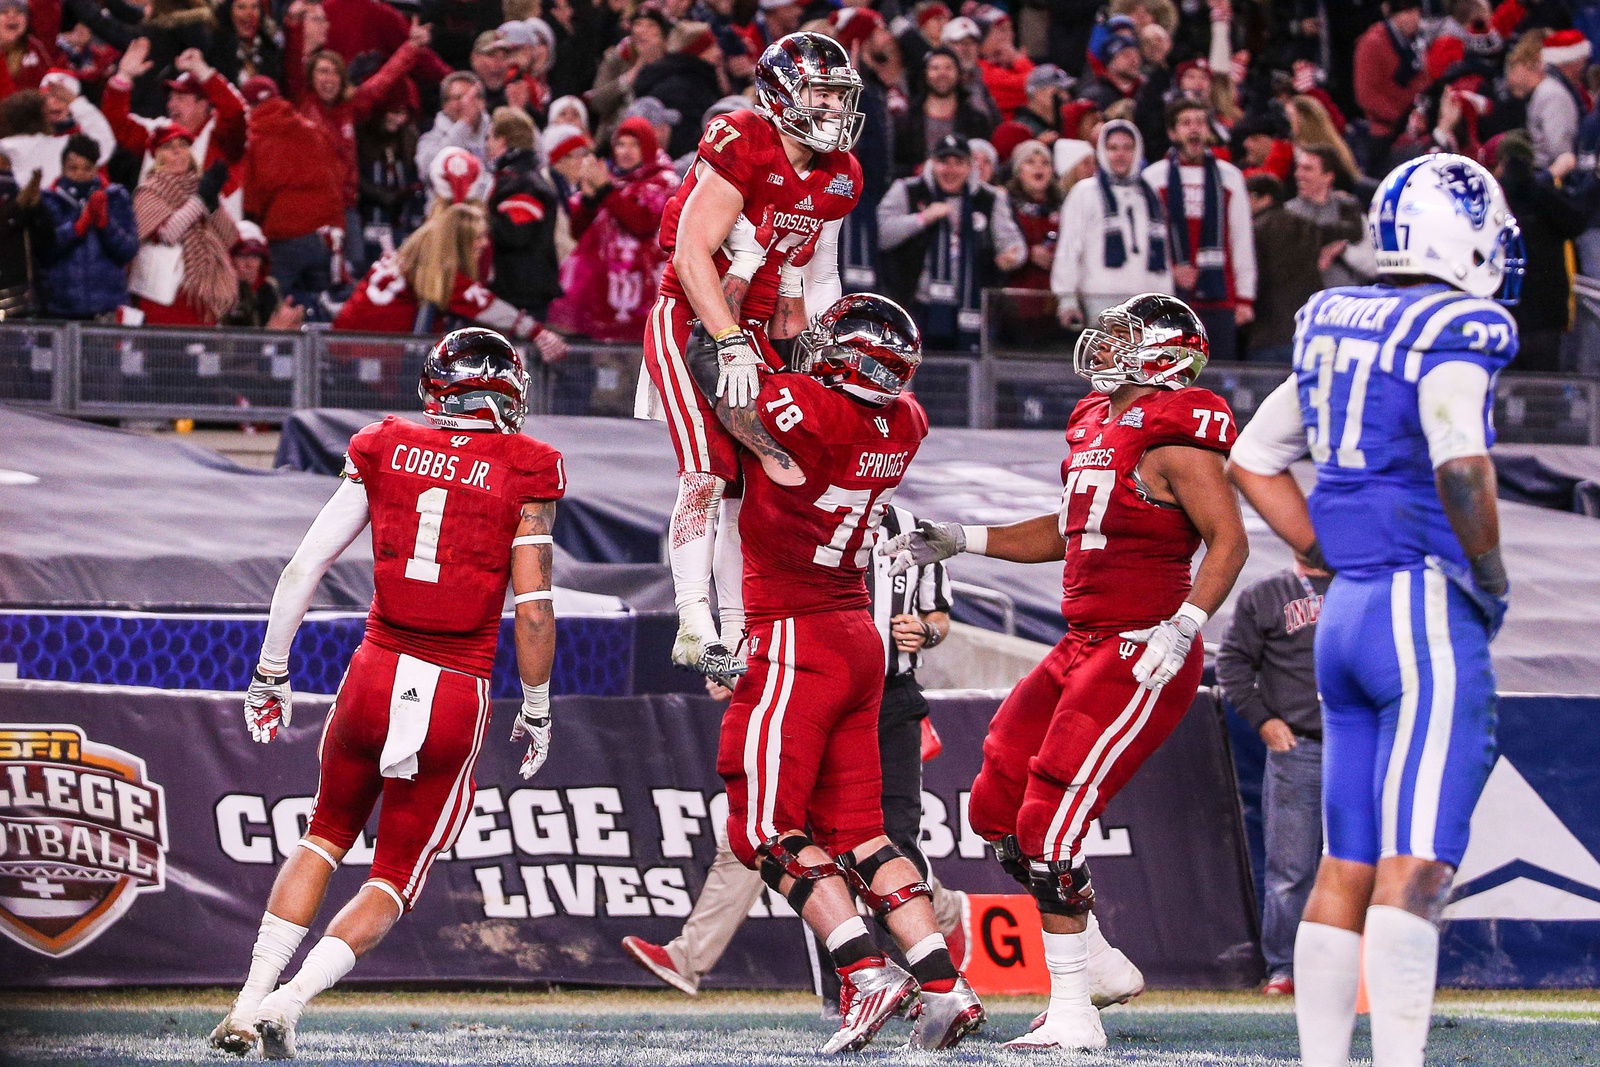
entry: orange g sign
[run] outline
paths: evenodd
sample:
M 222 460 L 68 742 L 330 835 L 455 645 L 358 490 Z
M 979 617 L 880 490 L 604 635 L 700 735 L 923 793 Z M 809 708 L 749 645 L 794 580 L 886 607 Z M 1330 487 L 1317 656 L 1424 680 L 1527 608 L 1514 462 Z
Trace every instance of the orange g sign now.
M 1048 994 L 1050 989 L 1049 975 L 1045 963 L 1041 928 L 1037 907 L 1032 897 L 1024 894 L 1006 895 L 969 894 L 971 926 L 969 934 L 969 956 L 964 972 L 976 991 L 982 994 Z

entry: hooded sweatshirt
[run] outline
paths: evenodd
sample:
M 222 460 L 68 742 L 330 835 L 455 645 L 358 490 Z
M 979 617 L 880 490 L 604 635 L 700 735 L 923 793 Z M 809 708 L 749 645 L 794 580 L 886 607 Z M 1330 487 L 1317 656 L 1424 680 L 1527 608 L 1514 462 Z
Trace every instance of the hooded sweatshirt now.
M 1050 287 L 1063 300 L 1087 295 L 1095 304 L 1147 292 L 1173 293 L 1169 256 L 1163 257 L 1163 268 L 1158 271 L 1150 270 L 1149 248 L 1152 231 L 1149 203 L 1160 198 L 1142 179 L 1143 141 L 1137 126 L 1121 119 L 1104 124 L 1096 145 L 1097 175 L 1076 183 L 1063 203 Z M 1108 134 L 1119 131 L 1130 133 L 1134 140 L 1134 156 L 1128 177 L 1117 179 L 1108 166 L 1105 146 Z M 1121 234 L 1125 256 L 1121 267 L 1109 267 L 1105 259 L 1107 226 L 1115 227 Z M 1101 177 L 1108 179 L 1115 206 L 1115 217 L 1108 220 Z

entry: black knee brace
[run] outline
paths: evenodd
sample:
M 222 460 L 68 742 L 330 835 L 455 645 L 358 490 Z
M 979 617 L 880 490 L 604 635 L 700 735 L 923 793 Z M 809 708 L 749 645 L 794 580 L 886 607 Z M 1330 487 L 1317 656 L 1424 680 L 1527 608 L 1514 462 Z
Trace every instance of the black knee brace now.
M 781 892 L 781 880 L 786 874 L 794 879 L 793 883 L 785 898 L 796 913 L 800 913 L 819 879 L 842 875 L 839 865 L 831 861 L 815 865 L 807 865 L 798 858 L 803 849 L 816 845 L 814 841 L 802 834 L 792 834 L 781 838 L 776 836 L 763 843 L 758 850 L 762 855 L 760 873 L 765 883 L 774 890 Z
M 1024 887 L 1028 888 L 1032 883 L 1027 859 L 1023 856 L 1017 836 L 1013 834 L 1008 834 L 991 843 L 1001 867 Z
M 874 912 L 884 915 L 920 896 L 931 898 L 931 888 L 927 882 L 920 879 L 882 896 L 871 888 L 874 878 L 883 865 L 893 860 L 906 858 L 898 848 L 891 844 L 882 847 L 870 856 L 858 861 L 849 852 L 840 856 L 838 862 L 845 876 L 861 898 Z
M 1068 916 L 1084 916 L 1093 908 L 1094 894 L 1087 864 L 1074 866 L 1066 862 L 1036 862 L 1030 865 L 1028 887 L 1037 902 L 1041 913 Z

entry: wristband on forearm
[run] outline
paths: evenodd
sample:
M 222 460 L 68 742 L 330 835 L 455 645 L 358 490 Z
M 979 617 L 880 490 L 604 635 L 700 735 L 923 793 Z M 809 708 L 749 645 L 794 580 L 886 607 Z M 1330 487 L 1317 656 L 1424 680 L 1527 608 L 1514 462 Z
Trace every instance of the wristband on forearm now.
M 969 554 L 982 555 L 987 555 L 987 544 L 989 532 L 989 527 L 982 525 L 970 525 L 962 524 L 962 529 L 965 540 L 964 551 Z
M 930 649 L 937 646 L 946 636 L 936 625 L 926 620 L 921 620 L 921 626 L 924 639 L 923 648 Z

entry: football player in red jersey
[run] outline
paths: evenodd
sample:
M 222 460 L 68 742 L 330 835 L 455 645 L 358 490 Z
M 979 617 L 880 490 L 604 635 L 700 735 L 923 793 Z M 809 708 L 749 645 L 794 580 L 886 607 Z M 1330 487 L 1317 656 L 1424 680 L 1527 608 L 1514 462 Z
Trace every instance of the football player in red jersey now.
M 561 453 L 520 432 L 526 413 L 527 377 L 515 347 L 491 330 L 468 328 L 449 334 L 430 350 L 419 385 L 429 426 L 391 416 L 361 430 L 350 441 L 342 483 L 318 516 L 278 582 L 259 661 L 244 704 L 251 736 L 265 744 L 291 723 L 290 645 L 323 573 L 371 521 L 376 587 L 363 641 L 354 654 L 322 736 L 320 781 L 309 828 L 278 874 L 262 921 L 246 984 L 210 1039 L 213 1046 L 244 1054 L 259 1037 L 264 1058 L 292 1058 L 297 1019 L 308 1001 L 343 977 L 416 902 L 436 855 L 450 847 L 472 809 L 474 766 L 490 715 L 490 679 L 508 578 L 514 592 L 516 652 L 525 697 L 511 739 L 530 739 L 521 774 L 528 778 L 544 761 L 549 749 L 549 682 L 556 638 L 550 587 L 555 502 L 565 491 Z M 293 979 L 273 990 L 322 903 L 332 875 L 382 797 L 371 876 L 332 921 Z
M 665 418 L 679 459 L 681 480 L 668 536 L 680 623 L 673 661 L 711 675 L 726 675 L 742 669 L 736 654 L 744 619 L 740 597 L 737 504 L 722 497 L 739 472 L 736 441 L 717 421 L 711 401 L 723 394 L 735 408 L 747 405 L 756 391 L 758 369 L 779 363 L 766 337 L 793 338 L 805 326 L 806 314 L 779 296 L 800 297 L 811 314 L 818 314 L 839 297 L 838 234 L 843 219 L 859 202 L 863 176 L 851 151 L 865 117 L 856 107 L 863 83 L 837 42 L 815 33 L 794 33 L 768 46 L 756 66 L 757 106 L 716 118 L 705 129 L 694 168 L 664 212 L 660 241 L 672 255 L 646 330 L 638 416 Z M 685 361 L 692 320 L 699 320 L 716 343 L 722 371 L 712 391 L 698 390 Z M 721 627 L 711 614 L 710 589 L 715 571 Z
M 823 1048 L 827 1052 L 858 1049 L 899 1009 L 921 997 L 911 1048 L 948 1048 L 983 1023 L 983 1007 L 954 964 L 933 916 L 929 886 L 884 833 L 876 735 L 884 667 L 882 644 L 872 620 L 864 577 L 875 529 L 929 427 L 922 407 L 904 390 L 921 359 L 918 330 L 901 307 L 882 297 L 856 293 L 835 303 L 799 338 L 797 357 L 807 371 L 763 374 L 752 404 L 735 407 L 722 394 L 716 416 L 741 445 L 746 492 L 741 515 L 749 662 L 723 718 L 718 766 L 728 792 L 728 840 L 736 856 L 763 876 L 825 941 L 841 976 L 841 1027 Z M 881 914 L 912 967 L 910 974 L 879 954 L 850 897 L 850 888 Z M 698 328 L 687 349 L 689 370 L 706 395 L 715 395 L 722 361 L 715 341 Z
M 1205 330 L 1190 307 L 1170 296 L 1143 293 L 1107 310 L 1078 343 L 1074 365 L 1096 390 L 1076 406 L 1068 422 L 1061 511 L 1000 528 L 925 522 L 879 549 L 903 557 L 896 566 L 934 562 L 964 551 L 1020 562 L 1065 560 L 1062 609 L 1069 633 L 1006 698 L 991 724 L 970 802 L 969 821 L 1039 903 L 1052 990 L 1049 1010 L 1033 1031 L 1008 1043 L 1021 1048 L 1095 1049 L 1107 1041 L 1089 992 L 1093 890 L 1079 845 L 1090 823 L 1175 727 L 1195 698 L 1204 662 L 1199 630 L 1226 598 L 1249 550 L 1238 506 L 1223 469 L 1237 428 L 1223 399 L 1191 384 L 1209 358 Z M 1203 539 L 1208 549 L 1191 584 L 1191 559 Z

